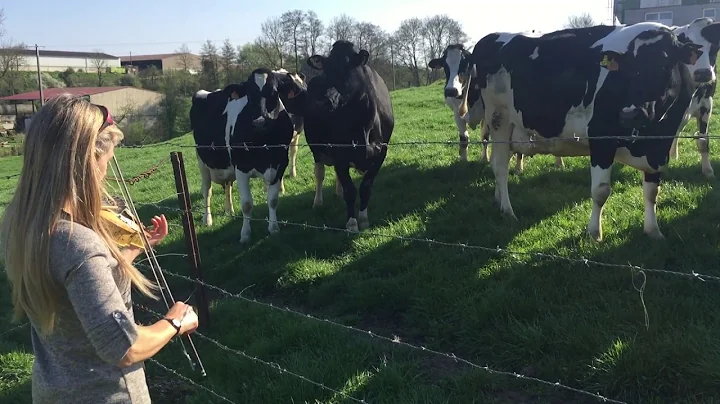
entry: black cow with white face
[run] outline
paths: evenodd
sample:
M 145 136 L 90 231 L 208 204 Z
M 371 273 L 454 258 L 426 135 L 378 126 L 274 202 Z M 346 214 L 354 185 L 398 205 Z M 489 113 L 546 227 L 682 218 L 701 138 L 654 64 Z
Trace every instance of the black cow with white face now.
M 720 24 L 709 18 L 699 18 L 686 25 L 678 27 L 672 27 L 681 42 L 692 42 L 702 46 L 703 54 L 694 65 L 688 66 L 695 82 L 696 91 L 684 120 L 678 132 L 684 128 L 690 119 L 695 118 L 697 122 L 698 132 L 695 133 L 697 147 L 701 157 L 701 164 L 702 172 L 706 178 L 714 178 L 714 171 L 710 163 L 709 154 L 709 141 L 707 137 L 708 127 L 713 106 L 713 97 L 715 93 L 717 82 L 716 60 L 720 46 Z M 671 151 L 671 156 L 678 159 L 677 138 Z
M 190 119 L 197 148 L 197 156 L 202 179 L 202 190 L 205 201 L 205 225 L 212 226 L 212 217 L 210 209 L 211 187 L 213 182 L 222 184 L 226 191 L 226 213 L 233 214 L 230 187 L 237 180 L 244 220 L 241 232 L 241 242 L 248 242 L 250 238 L 250 217 L 253 206 L 249 180 L 254 177 L 262 178 L 267 187 L 267 198 L 269 210 L 269 232 L 274 233 L 279 231 L 276 212 L 283 176 L 288 165 L 288 149 L 295 133 L 292 118 L 283 101 L 303 96 L 306 88 L 287 72 L 256 68 L 243 83 L 230 85 L 223 89 L 212 92 L 202 90 L 193 95 Z
M 482 124 L 481 139 L 483 143 L 482 147 L 481 162 L 488 162 L 488 149 L 489 131 L 487 124 L 483 124 L 484 116 L 484 104 L 480 94 L 480 85 L 476 82 L 472 82 L 472 77 L 475 77 L 476 73 L 471 62 L 471 53 L 461 44 L 452 44 L 447 46 L 440 57 L 430 61 L 427 66 L 433 69 L 443 69 L 445 76 L 444 96 L 446 103 L 453 111 L 456 124 L 459 134 L 459 159 L 466 162 L 469 138 L 467 126 L 474 130 L 478 125 Z M 523 172 L 523 155 L 515 152 L 516 160 L 516 171 Z M 556 167 L 563 167 L 562 157 L 556 157 Z M 467 105 L 467 111 L 460 111 L 460 106 Z M 540 35 L 533 32 L 524 35 L 533 36 Z M 467 104 L 463 102 L 467 95 Z
M 643 186 L 645 213 L 644 232 L 654 238 L 662 238 L 655 211 L 661 173 L 668 164 L 670 148 L 694 93 L 693 80 L 687 65 L 693 64 L 703 53 L 696 44 L 680 42 L 675 34 L 662 24 L 646 22 L 628 26 L 598 26 L 557 31 L 534 38 L 513 34 L 494 33 L 483 38 L 475 45 L 472 56 L 480 82 L 492 139 L 503 142 L 534 142 L 530 143 L 497 143 L 493 145 L 492 162 L 496 183 L 495 196 L 503 213 L 515 218 L 508 194 L 508 161 L 512 150 L 528 154 L 552 154 L 558 156 L 590 156 L 591 170 L 591 192 L 593 207 L 588 227 L 589 234 L 598 241 L 602 238 L 601 216 L 603 207 L 611 192 L 611 172 L 613 163 L 617 161 L 644 172 Z M 627 139 L 603 139 L 604 136 L 621 136 Z
M 347 229 L 354 232 L 369 227 L 368 208 L 373 183 L 387 155 L 387 144 L 390 140 L 394 127 L 394 118 L 391 100 L 387 86 L 379 75 L 367 65 L 369 55 L 367 51 L 358 49 L 352 42 L 340 40 L 334 43 L 328 56 L 314 55 L 307 59 L 308 66 L 323 72 L 309 81 L 307 87 L 307 100 L 305 104 L 305 135 L 314 157 L 315 163 L 316 193 L 312 206 L 317 207 L 323 204 L 322 187 L 326 166 L 334 166 L 338 185 L 336 192 L 341 191 L 347 206 Z M 359 187 L 360 200 L 359 213 L 355 214 L 356 190 L 349 172 L 351 167 L 364 174 Z M 318 144 L 343 144 L 351 147 L 322 146 Z

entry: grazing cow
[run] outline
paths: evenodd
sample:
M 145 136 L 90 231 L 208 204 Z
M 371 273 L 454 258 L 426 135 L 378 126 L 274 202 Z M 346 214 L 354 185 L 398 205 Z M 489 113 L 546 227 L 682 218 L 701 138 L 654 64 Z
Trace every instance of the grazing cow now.
M 533 143 L 495 143 L 491 158 L 496 182 L 495 196 L 503 213 L 515 219 L 508 192 L 508 163 L 511 150 L 529 154 L 552 154 L 558 156 L 590 156 L 592 209 L 588 227 L 589 234 L 596 240 L 602 240 L 601 216 L 603 207 L 611 193 L 611 171 L 613 163 L 617 161 L 644 172 L 643 190 L 645 211 L 644 232 L 652 238 L 662 238 L 655 212 L 661 174 L 669 160 L 669 151 L 694 91 L 692 78 L 687 65 L 692 64 L 703 54 L 698 44 L 680 42 L 677 37 L 668 27 L 658 23 L 645 22 L 629 26 L 600 26 L 561 30 L 534 38 L 515 34 L 495 33 L 485 36 L 475 45 L 472 56 L 481 86 L 491 138 L 501 141 L 533 141 Z M 644 136 L 663 137 L 649 139 Z
M 297 81 L 298 76 L 266 69 L 255 69 L 244 83 L 229 85 L 222 90 L 211 92 L 200 90 L 193 96 L 190 117 L 195 141 L 198 146 L 197 155 L 202 178 L 202 190 L 205 201 L 205 225 L 212 225 L 210 202 L 212 181 L 221 184 L 226 188 L 226 213 L 232 213 L 232 205 L 229 188 L 233 181 L 237 181 L 240 196 L 243 219 L 241 242 L 250 241 L 250 216 L 252 209 L 252 197 L 248 180 L 254 177 L 262 178 L 268 186 L 267 197 L 269 212 L 269 232 L 274 233 L 279 230 L 276 211 L 281 181 L 288 163 L 288 149 L 294 133 L 293 123 L 283 101 L 304 95 L 305 89 L 304 83 Z
M 475 74 L 470 58 L 471 54 L 462 44 L 451 44 L 444 49 L 441 57 L 431 60 L 427 65 L 432 69 L 443 69 L 445 74 L 444 98 L 447 104 L 453 111 L 459 134 L 459 159 L 466 162 L 469 137 L 467 126 L 474 130 L 484 119 L 484 104 L 480 94 L 480 87 L 476 84 L 470 84 Z M 481 138 L 483 142 L 481 158 L 482 162 L 488 162 L 488 149 L 489 131 L 487 124 L 483 124 Z M 523 172 L 523 155 L 515 152 L 516 160 L 516 171 Z M 467 111 L 459 111 L 466 91 L 468 96 Z M 555 165 L 560 168 L 564 165 L 562 157 L 556 157 Z
M 697 147 L 701 157 L 701 166 L 703 175 L 707 178 L 714 178 L 714 171 L 710 163 L 709 152 L 708 125 L 711 117 L 717 77 L 716 64 L 717 55 L 720 48 L 720 23 L 713 22 L 711 18 L 699 18 L 686 25 L 672 28 L 681 42 L 692 42 L 702 46 L 703 54 L 694 65 L 688 66 L 694 80 L 696 91 L 684 120 L 680 127 L 678 132 L 684 128 L 690 119 L 695 118 L 697 123 L 698 130 L 695 134 Z M 677 141 L 677 137 L 671 150 L 671 156 L 678 159 Z
M 391 100 L 387 86 L 379 75 L 367 65 L 369 55 L 366 50 L 359 50 L 352 42 L 340 40 L 333 44 L 329 56 L 315 55 L 308 58 L 307 63 L 311 68 L 323 72 L 308 82 L 305 115 L 305 137 L 311 148 L 315 163 L 316 193 L 313 204 L 314 208 L 323 204 L 322 187 L 326 165 L 334 167 L 347 207 L 347 230 L 354 232 L 369 227 L 368 208 L 373 183 L 387 155 L 387 144 L 390 140 L 394 127 L 394 118 Z M 360 204 L 357 218 L 355 211 L 356 189 L 349 171 L 351 167 L 364 174 L 359 187 Z M 344 144 L 352 147 L 341 147 L 323 146 L 318 144 Z

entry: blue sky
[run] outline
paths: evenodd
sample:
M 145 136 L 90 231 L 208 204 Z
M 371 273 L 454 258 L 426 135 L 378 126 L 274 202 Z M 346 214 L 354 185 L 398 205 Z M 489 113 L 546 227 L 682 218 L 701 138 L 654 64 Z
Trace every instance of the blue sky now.
M 314 10 L 326 24 L 335 16 L 345 13 L 357 19 L 375 23 L 387 31 L 395 31 L 402 19 L 439 14 L 446 14 L 461 22 L 473 43 L 491 31 L 520 31 L 533 29 L 545 32 L 560 29 L 570 15 L 588 12 L 599 22 L 610 22 L 609 0 L 473 0 L 444 2 L 435 0 L 275 0 L 266 2 L 242 0 L 155 0 L 151 1 L 129 0 L 119 1 L 61 0 L 12 0 L 4 2 L 6 36 L 26 43 L 43 45 L 46 49 L 87 51 L 100 50 L 117 56 L 172 52 L 185 42 L 195 53 L 206 39 L 221 41 L 228 37 L 235 45 L 251 41 L 260 34 L 260 24 L 267 18 L 291 9 Z

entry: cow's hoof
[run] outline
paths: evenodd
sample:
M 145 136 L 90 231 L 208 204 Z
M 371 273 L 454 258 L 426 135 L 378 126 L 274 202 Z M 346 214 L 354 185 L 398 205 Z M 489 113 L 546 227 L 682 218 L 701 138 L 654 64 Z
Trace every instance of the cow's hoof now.
M 665 237 L 659 229 L 653 229 L 651 230 L 646 230 L 645 233 L 650 239 L 655 240 L 663 240 L 666 238 Z
M 241 236 L 240 241 L 241 244 L 247 244 L 251 241 L 251 237 L 250 236 L 244 237 L 246 236 Z
M 517 220 L 517 217 L 516 217 L 512 208 L 501 208 L 501 215 L 506 218 L 509 219 L 513 220 Z
M 707 167 L 709 168 L 703 168 L 703 170 L 702 172 L 706 179 L 711 180 L 715 178 L 714 171 L 712 167 Z
M 323 206 L 323 200 L 321 200 L 315 199 L 313 202 L 313 208 L 318 208 Z
M 356 219 L 354 218 L 350 218 L 347 223 L 346 225 L 346 229 L 350 232 L 354 233 L 358 233 L 359 231 L 358 223 Z
M 213 224 L 213 220 L 211 215 L 205 215 L 203 219 L 203 224 L 206 226 L 211 227 Z
M 598 242 L 602 241 L 603 235 L 602 236 L 602 231 L 599 229 L 588 229 L 588 234 L 592 240 Z
M 268 230 L 270 234 L 275 234 L 279 232 L 280 230 L 279 224 L 276 222 L 270 222 L 269 227 L 268 225 Z
M 369 229 L 370 225 L 369 219 L 362 219 L 358 221 L 359 229 L 361 230 Z

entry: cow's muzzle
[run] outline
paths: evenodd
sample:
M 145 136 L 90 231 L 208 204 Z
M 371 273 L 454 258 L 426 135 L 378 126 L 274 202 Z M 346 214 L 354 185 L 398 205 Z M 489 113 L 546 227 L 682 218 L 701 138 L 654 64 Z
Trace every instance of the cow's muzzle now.
M 641 107 L 632 106 L 623 108 L 620 113 L 620 123 L 622 127 L 629 129 L 639 129 L 645 126 L 649 123 L 649 117 L 647 111 Z
M 460 92 L 457 88 L 451 87 L 449 88 L 445 88 L 444 93 L 445 97 L 455 98 L 459 98 L 460 96 Z
M 699 69 L 694 72 L 693 77 L 694 75 L 694 80 L 698 83 L 707 83 L 711 81 L 712 81 L 712 71 L 709 69 Z

